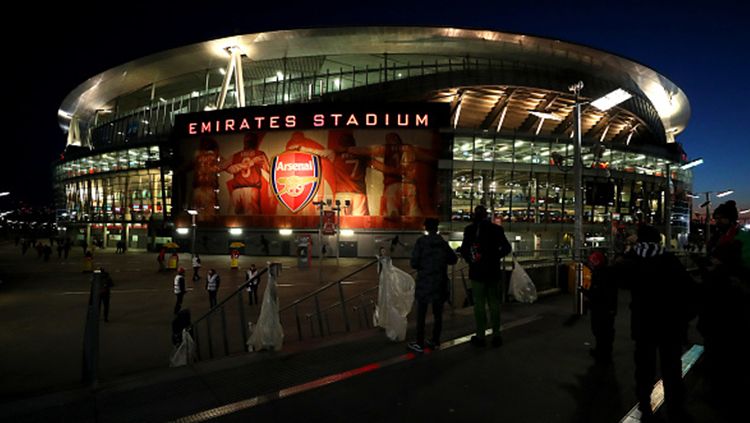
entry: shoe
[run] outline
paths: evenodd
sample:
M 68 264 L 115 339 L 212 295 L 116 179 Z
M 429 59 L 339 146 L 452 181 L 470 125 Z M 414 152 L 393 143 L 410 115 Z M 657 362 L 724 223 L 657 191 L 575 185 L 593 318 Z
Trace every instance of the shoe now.
M 496 348 L 502 346 L 503 344 L 503 340 L 501 336 L 499 335 L 497 335 L 493 337 L 492 342 L 492 346 Z
M 418 354 L 422 354 L 424 351 L 422 346 L 415 342 L 412 342 L 407 345 L 407 349 L 414 352 Z
M 473 345 L 479 347 L 484 347 L 486 346 L 486 342 L 485 338 L 480 338 L 475 335 L 471 337 L 470 342 Z
M 432 340 L 427 340 L 426 343 L 426 347 L 432 350 L 438 350 L 440 347 L 440 343 Z

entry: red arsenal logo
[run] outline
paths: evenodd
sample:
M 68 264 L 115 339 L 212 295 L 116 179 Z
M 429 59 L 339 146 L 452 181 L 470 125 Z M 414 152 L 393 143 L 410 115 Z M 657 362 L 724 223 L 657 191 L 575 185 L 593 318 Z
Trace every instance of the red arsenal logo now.
M 321 169 L 320 158 L 316 155 L 294 151 L 288 151 L 278 155 L 273 158 L 271 169 L 271 177 L 273 190 L 279 201 L 294 214 L 306 206 L 314 197 L 321 183 Z

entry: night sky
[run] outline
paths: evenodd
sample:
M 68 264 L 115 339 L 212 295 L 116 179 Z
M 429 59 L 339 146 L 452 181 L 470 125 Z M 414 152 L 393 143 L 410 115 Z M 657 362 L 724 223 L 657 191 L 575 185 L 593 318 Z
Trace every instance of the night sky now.
M 180 6 L 179 10 L 152 2 L 108 2 L 105 10 L 73 10 L 59 6 L 46 7 L 43 20 L 39 19 L 40 6 L 27 2 L 36 9 L 7 18 L 17 20 L 26 30 L 19 33 L 5 29 L 5 110 L 10 111 L 4 126 L 11 129 L 1 161 L 0 191 L 11 191 L 11 196 L 0 199 L 0 209 L 7 209 L 10 202 L 23 201 L 33 204 L 51 204 L 51 162 L 59 157 L 65 146 L 65 136 L 57 125 L 57 110 L 64 97 L 80 83 L 104 70 L 142 56 L 183 45 L 236 34 L 307 27 L 369 25 L 449 26 L 487 29 L 537 35 L 582 44 L 617 54 L 648 66 L 672 80 L 687 94 L 693 113 L 686 130 L 678 138 L 691 158 L 704 157 L 705 163 L 695 169 L 694 192 L 734 189 L 736 193 L 724 199 L 735 199 L 742 210 L 750 207 L 750 144 L 746 128 L 750 113 L 750 68 L 748 10 L 740 1 L 680 2 L 637 1 L 609 2 L 516 1 L 468 2 L 425 2 L 303 2 L 214 2 L 169 2 Z M 52 25 L 45 22 L 56 17 Z M 42 36 L 41 43 L 32 40 Z

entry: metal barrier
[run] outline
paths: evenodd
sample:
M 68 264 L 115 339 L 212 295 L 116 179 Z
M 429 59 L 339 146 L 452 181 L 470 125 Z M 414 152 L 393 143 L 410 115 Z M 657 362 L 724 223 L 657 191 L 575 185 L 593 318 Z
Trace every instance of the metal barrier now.
M 315 321 L 317 321 L 318 332 L 322 337 L 326 332 L 324 325 L 324 319 L 326 319 L 328 328 L 328 333 L 330 333 L 330 322 L 327 321 L 327 314 L 322 313 L 340 306 L 342 315 L 344 327 L 346 332 L 351 332 L 351 326 L 346 308 L 347 301 L 344 297 L 343 287 L 342 283 L 377 263 L 379 260 L 373 260 L 365 265 L 337 280 L 329 283 L 294 301 L 287 306 L 280 309 L 280 314 L 293 308 L 298 336 L 299 341 L 303 339 L 302 324 L 300 318 L 300 305 L 310 299 L 314 301 L 315 312 L 306 314 L 307 319 L 310 323 L 310 335 L 315 337 Z M 333 287 L 337 288 L 339 301 L 328 307 L 323 310 L 320 304 L 320 296 Z
M 250 282 L 249 281 L 244 283 L 231 294 L 221 301 L 209 311 L 191 324 L 189 330 L 194 339 L 196 347 L 196 356 L 197 360 L 203 359 L 201 348 L 203 345 L 199 324 L 204 323 L 206 338 L 205 345 L 207 349 L 208 358 L 214 358 L 214 335 L 211 323 L 213 318 L 218 315 L 220 318 L 221 334 L 221 346 L 225 356 L 235 352 L 246 351 L 246 346 L 248 338 L 248 321 L 245 316 L 245 307 L 242 293 Z M 237 341 L 233 342 L 236 338 L 228 338 L 227 309 L 235 296 L 237 299 L 237 313 L 229 317 L 235 317 L 239 324 L 239 333 L 242 341 L 241 348 L 238 348 Z M 269 271 L 269 267 L 265 267 L 258 272 L 257 279 Z

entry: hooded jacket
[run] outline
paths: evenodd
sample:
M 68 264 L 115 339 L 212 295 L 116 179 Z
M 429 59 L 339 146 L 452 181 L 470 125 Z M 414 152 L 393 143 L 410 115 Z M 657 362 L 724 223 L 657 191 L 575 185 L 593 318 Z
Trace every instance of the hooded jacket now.
M 415 298 L 421 302 L 445 301 L 448 296 L 448 285 L 447 266 L 457 263 L 457 256 L 445 240 L 439 234 L 433 233 L 419 237 L 415 245 L 410 262 L 412 268 L 418 271 L 415 290 Z
M 635 341 L 662 342 L 679 342 L 684 338 L 688 323 L 696 314 L 696 303 L 697 285 L 676 256 L 664 251 L 660 245 L 653 243 L 638 243 L 628 258 L 628 263 L 619 267 L 628 274 L 624 280 L 625 288 L 629 288 L 632 294 L 631 307 L 631 336 Z

